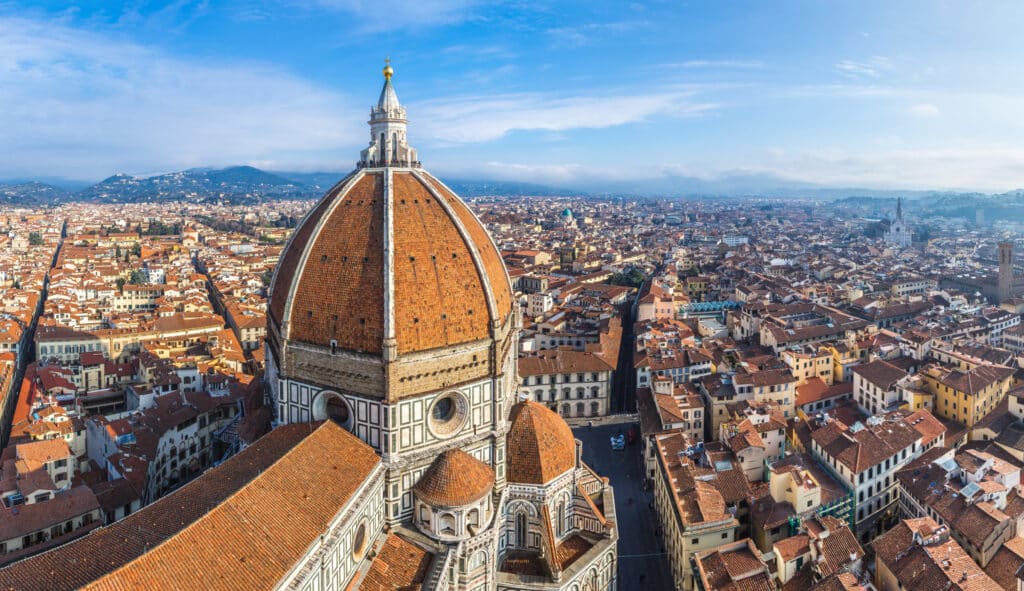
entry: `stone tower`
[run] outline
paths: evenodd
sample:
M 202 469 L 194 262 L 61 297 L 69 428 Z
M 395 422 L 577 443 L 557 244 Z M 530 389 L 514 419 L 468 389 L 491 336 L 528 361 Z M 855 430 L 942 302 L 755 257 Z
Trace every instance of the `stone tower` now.
M 1014 280 L 1013 259 L 1013 242 L 1005 241 L 999 243 L 998 247 L 999 251 L 998 292 L 999 303 L 1003 302 L 1009 299 L 1012 294 L 1012 288 Z

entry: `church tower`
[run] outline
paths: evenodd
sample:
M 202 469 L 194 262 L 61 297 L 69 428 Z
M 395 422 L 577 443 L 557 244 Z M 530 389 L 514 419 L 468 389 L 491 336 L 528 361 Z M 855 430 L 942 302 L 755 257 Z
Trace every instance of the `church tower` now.
M 902 203 L 902 199 L 898 197 L 897 201 L 896 216 L 885 236 L 886 241 L 900 248 L 906 248 L 910 246 L 912 241 L 912 234 L 909 228 L 906 224 L 903 218 Z

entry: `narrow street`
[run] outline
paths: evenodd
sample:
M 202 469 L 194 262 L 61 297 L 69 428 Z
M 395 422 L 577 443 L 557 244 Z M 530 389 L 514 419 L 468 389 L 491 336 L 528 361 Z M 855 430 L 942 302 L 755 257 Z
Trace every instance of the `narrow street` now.
M 630 301 L 619 306 L 619 312 L 622 323 L 622 339 L 619 351 L 618 367 L 613 378 L 611 408 L 612 414 L 636 412 L 634 357 L 634 342 L 632 308 L 632 302 Z
M 613 451 L 610 446 L 609 437 L 620 432 L 625 432 L 632 427 L 632 423 L 588 427 L 577 427 L 573 433 L 583 444 L 583 460 L 601 475 L 609 478 L 615 492 L 616 522 L 619 530 L 618 553 L 618 579 L 620 591 L 671 591 L 673 587 L 671 575 L 660 537 L 655 534 L 658 529 L 658 519 L 652 505 L 653 497 L 650 492 L 642 490 L 642 474 L 637 445 L 628 445 L 622 451 Z

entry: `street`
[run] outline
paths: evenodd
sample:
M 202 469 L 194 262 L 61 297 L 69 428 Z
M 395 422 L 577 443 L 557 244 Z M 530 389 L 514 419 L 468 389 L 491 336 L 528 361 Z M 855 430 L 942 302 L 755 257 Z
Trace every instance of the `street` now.
M 583 460 L 601 475 L 609 478 L 614 488 L 616 511 L 616 522 L 619 530 L 618 553 L 618 588 L 622 591 L 671 591 L 673 587 L 671 574 L 658 537 L 656 537 L 657 517 L 651 505 L 653 498 L 652 493 L 641 490 L 641 473 L 638 445 L 627 445 L 624 451 L 612 451 L 609 438 L 616 433 L 629 431 L 631 423 L 589 427 L 579 427 L 574 430 L 575 437 L 583 442 Z

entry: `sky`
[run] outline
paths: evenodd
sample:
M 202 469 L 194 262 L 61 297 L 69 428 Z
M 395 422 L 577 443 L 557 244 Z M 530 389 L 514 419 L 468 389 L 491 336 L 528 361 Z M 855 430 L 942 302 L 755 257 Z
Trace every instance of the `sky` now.
M 451 178 L 517 180 L 574 187 L 680 177 L 717 181 L 737 177 L 762 177 L 776 183 L 868 188 L 1002 191 L 1024 187 L 1024 43 L 1019 42 L 1024 2 L 821 0 L 699 2 L 411 0 L 244 0 L 27 3 L 0 1 L 0 179 L 46 177 L 96 181 L 116 172 L 147 175 L 202 166 L 252 165 L 269 170 L 347 171 L 369 139 L 367 115 L 379 92 L 384 58 L 390 56 L 395 72 L 393 83 L 409 115 L 409 139 L 429 171 Z

